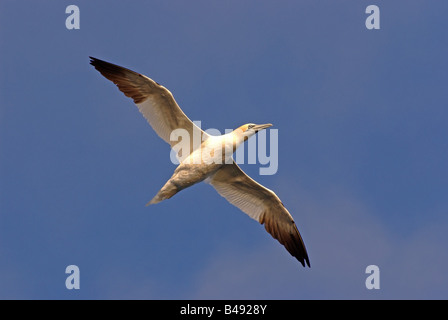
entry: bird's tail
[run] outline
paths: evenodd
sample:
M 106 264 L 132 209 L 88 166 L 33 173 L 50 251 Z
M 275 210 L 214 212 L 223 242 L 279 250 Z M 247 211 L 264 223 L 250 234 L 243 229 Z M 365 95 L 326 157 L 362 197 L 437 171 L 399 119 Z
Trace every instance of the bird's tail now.
M 181 191 L 170 181 L 168 181 L 157 194 L 153 199 L 146 204 L 146 206 L 150 206 L 149 205 L 158 203 L 162 201 L 170 198 L 175 195 L 178 191 Z

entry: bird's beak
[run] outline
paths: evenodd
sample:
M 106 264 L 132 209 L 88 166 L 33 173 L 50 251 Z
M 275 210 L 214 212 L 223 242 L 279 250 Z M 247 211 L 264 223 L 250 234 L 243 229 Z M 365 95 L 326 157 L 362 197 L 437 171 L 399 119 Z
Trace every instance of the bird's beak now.
M 255 125 L 252 129 L 256 132 L 257 132 L 270 127 L 273 125 L 271 124 L 263 124 L 259 125 Z

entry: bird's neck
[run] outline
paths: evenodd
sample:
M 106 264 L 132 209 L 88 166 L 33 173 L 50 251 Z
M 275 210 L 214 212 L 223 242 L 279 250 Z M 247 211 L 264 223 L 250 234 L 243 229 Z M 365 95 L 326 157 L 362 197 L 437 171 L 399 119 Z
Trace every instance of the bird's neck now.
M 234 153 L 238 147 L 246 141 L 249 137 L 244 131 L 239 128 L 224 136 L 229 136 L 225 139 L 232 145 L 233 151 Z

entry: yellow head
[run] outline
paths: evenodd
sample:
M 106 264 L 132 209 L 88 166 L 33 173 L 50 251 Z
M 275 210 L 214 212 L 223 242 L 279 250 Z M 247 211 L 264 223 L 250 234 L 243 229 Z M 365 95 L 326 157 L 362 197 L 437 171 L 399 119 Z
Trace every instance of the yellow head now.
M 272 124 L 264 124 L 258 125 L 251 123 L 247 123 L 249 124 L 245 124 L 234 130 L 238 135 L 238 136 L 243 135 L 244 137 L 244 141 L 245 141 L 250 137 L 257 133 L 257 132 L 272 126 Z
M 253 133 L 257 133 L 257 132 L 272 126 L 272 124 L 266 124 L 258 125 L 251 123 L 247 123 L 249 124 L 245 124 L 236 129 L 236 130 L 240 130 L 244 133 L 250 131 L 248 130 L 255 132 Z

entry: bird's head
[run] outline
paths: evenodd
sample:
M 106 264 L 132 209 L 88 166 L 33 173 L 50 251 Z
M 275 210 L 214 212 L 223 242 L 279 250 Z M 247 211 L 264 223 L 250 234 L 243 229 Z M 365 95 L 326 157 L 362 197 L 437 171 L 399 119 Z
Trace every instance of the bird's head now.
M 272 126 L 272 124 L 261 124 L 259 125 L 251 123 L 249 123 L 241 126 L 234 131 L 236 131 L 238 135 L 242 135 L 244 137 L 244 141 L 245 141 L 249 138 L 254 135 L 258 132 Z

